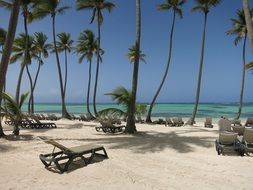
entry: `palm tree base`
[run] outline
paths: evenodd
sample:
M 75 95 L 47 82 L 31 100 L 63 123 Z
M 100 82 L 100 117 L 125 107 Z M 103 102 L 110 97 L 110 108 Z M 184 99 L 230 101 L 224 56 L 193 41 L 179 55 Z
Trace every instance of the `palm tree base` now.
M 145 121 L 147 122 L 145 123 L 152 123 L 152 121 L 150 117 L 147 117 Z
M 13 132 L 13 134 L 18 136 L 20 134 L 19 131 L 21 130 L 17 129 L 14 129 Z

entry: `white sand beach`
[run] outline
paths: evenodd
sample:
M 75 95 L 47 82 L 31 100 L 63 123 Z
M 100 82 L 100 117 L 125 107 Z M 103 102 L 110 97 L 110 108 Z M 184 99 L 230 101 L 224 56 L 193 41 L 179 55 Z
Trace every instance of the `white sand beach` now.
M 218 135 L 217 124 L 211 129 L 203 127 L 203 120 L 199 119 L 194 127 L 187 126 L 179 127 L 166 127 L 163 125 L 157 125 L 137 124 L 138 134 L 134 135 L 118 134 L 107 134 L 95 131 L 94 126 L 99 126 L 99 123 L 62 120 L 56 121 L 58 128 L 54 129 L 21 129 L 19 140 L 14 140 L 12 136 L 8 136 L 7 139 L 0 139 L 0 190 L 11 190 L 48 189 L 52 190 L 57 189 L 66 189 L 70 190 L 81 189 L 85 189 L 94 190 L 99 189 L 108 190 L 119 189 L 123 190 L 132 189 L 143 189 L 147 190 L 156 189 L 162 190 L 175 189 L 252 189 L 253 167 L 253 160 L 252 156 L 240 156 L 234 155 L 218 156 L 215 150 L 214 142 Z M 109 159 L 99 159 L 86 166 L 79 162 L 74 162 L 69 171 L 61 174 L 46 169 L 39 159 L 39 154 L 44 153 L 50 153 L 53 147 L 40 140 L 37 136 L 43 136 L 54 139 L 58 142 L 68 147 L 91 143 L 95 143 L 103 145 L 108 153 Z M 12 134 L 12 128 L 4 125 L 5 134 Z

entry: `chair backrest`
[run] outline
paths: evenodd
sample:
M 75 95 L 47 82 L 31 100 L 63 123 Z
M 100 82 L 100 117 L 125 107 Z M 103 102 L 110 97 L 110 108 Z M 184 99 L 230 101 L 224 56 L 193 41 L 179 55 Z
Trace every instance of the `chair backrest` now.
M 165 118 L 166 122 L 171 124 L 172 122 L 170 118 L 168 117 Z
M 253 143 L 253 129 L 251 128 L 245 128 L 244 134 L 243 135 L 243 139 L 248 143 Z
M 248 125 L 253 125 L 253 118 L 247 118 L 245 125 L 247 126 Z
M 243 135 L 245 130 L 245 127 L 243 126 L 232 126 L 233 131 L 237 133 L 239 134 L 237 135 Z
M 178 124 L 179 123 L 179 119 L 177 117 L 173 117 L 172 119 L 173 123 Z
M 178 121 L 179 123 L 183 123 L 183 121 L 182 117 L 178 117 Z
M 209 125 L 212 125 L 212 118 L 211 117 L 207 117 L 206 120 L 206 122 L 205 123 Z
M 219 131 L 232 131 L 231 125 L 231 121 L 227 120 L 229 119 L 222 118 L 218 121 Z
M 237 139 L 237 133 L 230 133 L 223 132 L 219 133 L 219 142 L 222 144 L 231 144 L 235 143 L 235 142 Z
M 58 148 L 63 151 L 67 151 L 71 152 L 71 150 L 66 147 L 51 139 L 48 139 L 44 137 L 39 136 L 39 138 L 45 142 L 45 143 L 50 144 Z

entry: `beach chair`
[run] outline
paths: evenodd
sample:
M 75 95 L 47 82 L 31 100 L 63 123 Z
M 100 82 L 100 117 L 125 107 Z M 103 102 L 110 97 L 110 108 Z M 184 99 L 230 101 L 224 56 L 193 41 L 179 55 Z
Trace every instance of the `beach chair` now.
M 152 123 L 157 124 L 165 124 L 166 123 L 165 120 L 161 119 L 163 118 L 158 118 L 158 120 L 156 120 Z
M 221 132 L 220 134 L 219 132 L 219 137 L 215 142 L 217 154 L 220 155 L 220 154 L 224 155 L 224 151 L 235 151 L 242 155 L 244 154 L 243 151 L 241 142 L 239 141 L 237 137 L 238 135 L 237 133 L 229 132 Z
M 84 114 L 80 114 L 79 119 L 79 121 L 88 121 L 88 120 Z
M 173 117 L 172 120 L 174 126 L 178 126 L 178 127 L 183 125 L 183 122 L 179 120 L 182 120 L 182 117 L 181 119 L 177 117 Z
M 232 132 L 232 126 L 231 121 L 225 118 L 221 118 L 218 122 L 219 130 L 221 132 L 227 131 L 228 132 Z
M 108 158 L 107 152 L 103 146 L 94 144 L 89 144 L 78 146 L 68 148 L 61 144 L 51 139 L 48 139 L 44 137 L 38 137 L 46 143 L 54 146 L 52 153 L 46 154 L 40 154 L 39 157 L 41 161 L 45 166 L 47 168 L 53 164 L 57 167 L 58 170 L 62 173 L 68 170 L 69 165 L 77 158 L 81 158 L 83 161 L 85 165 L 89 164 L 95 156 L 100 155 L 98 156 L 103 156 L 104 158 Z M 55 148 L 61 149 L 60 150 L 59 152 L 55 152 Z M 84 155 L 90 155 L 87 159 Z M 103 154 L 97 152 L 102 150 Z M 65 163 L 60 163 L 60 162 L 64 162 Z
M 184 125 L 184 121 L 183 121 L 182 117 L 178 117 L 178 122 L 180 126 Z
M 101 125 L 102 126 L 96 127 L 95 126 L 95 130 L 98 132 L 104 131 L 102 132 L 106 133 L 111 133 L 122 132 L 125 127 L 126 126 L 117 126 L 113 124 L 111 120 L 106 120 L 98 119 L 98 120 Z
M 236 133 L 238 133 L 239 136 L 240 134 L 240 136 L 244 134 L 245 128 L 245 126 L 244 126 L 234 125 L 236 126 L 232 126 L 233 131 Z
M 56 124 L 52 122 L 41 122 L 36 116 L 32 115 L 30 115 L 30 117 L 31 119 L 26 118 L 25 122 L 23 122 L 19 125 L 23 128 L 32 129 L 43 129 L 48 128 L 46 129 L 51 128 L 57 128 Z
M 136 121 L 136 123 L 144 123 L 144 121 L 141 117 L 141 116 L 138 115 Z
M 166 117 L 165 120 L 165 126 L 174 126 L 174 124 L 171 120 L 170 117 Z
M 241 125 L 241 120 L 237 119 L 235 119 L 231 121 L 231 124 L 235 126 L 241 126 L 242 124 Z
M 246 126 L 253 126 L 253 118 L 247 118 L 245 125 Z
M 243 136 L 242 142 L 243 148 L 243 152 L 247 154 L 248 155 L 250 154 L 248 153 L 253 153 L 253 129 L 251 128 L 245 128 L 245 130 Z
M 207 117 L 204 125 L 205 125 L 206 128 L 213 128 L 212 119 L 211 117 Z

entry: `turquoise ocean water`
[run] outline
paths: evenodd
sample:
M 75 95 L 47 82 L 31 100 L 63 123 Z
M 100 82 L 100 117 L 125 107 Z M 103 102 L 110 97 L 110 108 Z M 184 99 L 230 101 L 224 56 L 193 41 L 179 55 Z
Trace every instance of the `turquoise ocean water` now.
M 221 116 L 226 116 L 230 118 L 234 118 L 238 110 L 238 103 L 201 103 L 198 108 L 197 117 L 206 117 L 211 116 L 209 117 L 217 118 Z M 189 117 L 191 116 L 194 104 L 192 103 L 159 103 L 154 106 L 152 117 L 165 117 L 167 116 L 172 117 L 174 116 Z M 35 112 L 44 113 L 61 113 L 61 104 L 57 103 L 36 103 L 35 106 Z M 67 104 L 68 113 L 78 114 L 87 112 L 86 105 L 77 103 L 71 103 Z M 253 103 L 245 103 L 242 110 L 241 118 L 253 117 Z M 105 103 L 101 104 L 97 104 L 97 110 L 100 110 L 111 107 L 122 108 L 119 105 L 111 103 Z M 28 109 L 26 104 L 23 108 L 25 112 Z M 89 109 L 93 110 L 92 104 Z

